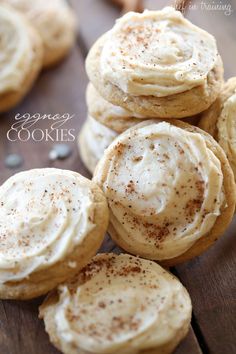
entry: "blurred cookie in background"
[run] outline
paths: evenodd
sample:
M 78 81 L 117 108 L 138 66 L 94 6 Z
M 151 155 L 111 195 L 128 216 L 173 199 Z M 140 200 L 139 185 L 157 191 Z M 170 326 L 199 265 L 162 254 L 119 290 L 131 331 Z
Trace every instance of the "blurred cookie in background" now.
M 65 57 L 73 45 L 75 40 L 76 26 L 76 19 L 73 11 L 65 0 L 49 0 L 51 1 L 43 0 L 0 0 L 1 3 L 10 5 L 24 14 L 38 31 L 42 39 L 44 50 L 43 66 L 48 67 L 55 64 Z
M 21 101 L 31 88 L 41 69 L 42 65 L 43 48 L 41 39 L 38 33 L 27 20 L 27 19 L 18 12 L 11 8 L 0 4 L 0 50 L 1 54 L 0 61 L 0 112 L 6 111 L 14 107 Z

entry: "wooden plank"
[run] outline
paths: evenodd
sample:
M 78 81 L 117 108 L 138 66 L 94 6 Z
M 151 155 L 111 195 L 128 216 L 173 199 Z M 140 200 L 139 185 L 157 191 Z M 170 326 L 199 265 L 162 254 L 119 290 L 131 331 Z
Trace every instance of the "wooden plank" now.
M 42 303 L 42 298 L 31 301 L 23 302 L 15 301 L 0 301 L 0 350 L 1 354 L 22 354 L 26 353 L 39 354 L 55 354 L 59 353 L 50 343 L 47 334 L 44 329 L 44 322 L 38 319 L 38 306 Z

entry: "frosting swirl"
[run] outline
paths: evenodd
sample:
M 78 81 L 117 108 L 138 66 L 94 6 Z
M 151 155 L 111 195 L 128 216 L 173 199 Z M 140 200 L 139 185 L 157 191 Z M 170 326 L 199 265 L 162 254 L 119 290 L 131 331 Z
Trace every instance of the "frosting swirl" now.
M 170 7 L 166 7 L 161 11 L 145 11 L 141 14 L 130 12 L 119 19 L 111 31 L 105 35 L 100 61 L 100 66 L 101 74 L 104 79 L 117 86 L 124 92 L 135 96 L 144 95 L 150 95 L 158 97 L 164 97 L 175 94 L 184 92 L 200 85 L 205 85 L 207 81 L 207 76 L 216 64 L 218 55 L 215 39 L 210 34 L 194 25 L 184 18 L 182 14 Z
M 56 330 L 63 350 L 67 352 L 76 352 L 77 348 L 87 353 L 103 353 L 110 354 L 115 353 L 136 354 L 147 348 L 161 348 L 173 341 L 172 347 L 176 346 L 178 342 L 186 333 L 189 325 L 191 314 L 191 301 L 186 291 L 178 280 L 158 265 L 152 262 L 123 254 L 119 255 L 106 254 L 97 256 L 82 270 L 76 283 L 75 279 L 72 285 L 61 286 L 59 300 L 56 305 L 55 318 Z M 178 332 L 181 328 L 181 337 Z
M 88 233 L 94 226 L 90 220 L 93 220 L 93 196 L 91 190 L 85 186 L 81 187 L 78 174 L 70 171 L 54 169 L 36 169 L 19 173 L 8 179 L 0 188 L 0 203 L 1 203 L 0 214 L 0 282 L 14 281 L 23 279 L 28 276 L 33 272 L 49 267 L 62 259 L 72 251 L 76 245 L 80 244 Z
M 102 187 L 108 200 L 110 211 L 110 221 L 118 235 L 116 241 L 121 243 L 122 247 L 132 253 L 138 254 L 148 258 L 162 260 L 174 258 L 188 250 L 197 240 L 203 237 L 212 229 L 224 203 L 223 178 L 220 161 L 207 146 L 205 141 L 201 134 L 187 131 L 165 122 L 148 121 L 147 123 L 142 123 L 120 135 L 110 146 L 106 151 L 95 172 L 94 180 Z
M 225 151 L 230 163 L 234 173 L 234 176 L 236 176 L 236 88 L 233 94 L 224 102 L 222 110 L 220 115 L 217 120 L 218 140 L 219 143 Z
M 31 30 L 23 17 L 13 10 L 5 6 L 0 5 L 0 50 L 1 54 L 0 59 L 0 94 L 3 94 L 9 91 L 16 91 L 20 89 L 31 66 L 34 57 L 33 52 L 33 47 L 31 42 L 30 31 Z

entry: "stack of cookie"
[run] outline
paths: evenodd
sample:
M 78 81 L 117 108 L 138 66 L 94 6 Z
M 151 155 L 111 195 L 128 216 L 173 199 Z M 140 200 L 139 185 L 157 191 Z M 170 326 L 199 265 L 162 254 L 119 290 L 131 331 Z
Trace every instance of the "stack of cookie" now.
M 28 92 L 32 86 L 42 68 L 48 67 L 54 65 L 66 55 L 74 43 L 75 37 L 75 17 L 72 11 L 64 0 L 54 0 L 50 1 L 44 0 L 0 0 L 0 20 L 1 26 L 0 30 L 1 44 L 1 50 L 0 73 L 1 80 L 0 93 L 0 112 L 6 111 L 19 103 Z
M 217 50 L 216 42 L 213 36 L 186 20 L 181 13 L 171 8 L 165 8 L 161 11 L 146 11 L 142 14 L 134 13 L 129 13 L 119 19 L 113 28 L 98 39 L 90 51 L 86 64 L 87 72 L 91 83 L 95 88 L 89 88 L 87 95 L 88 110 L 91 117 L 115 132 L 103 131 L 103 127 L 99 124 L 94 133 L 94 123 L 91 129 L 90 117 L 79 138 L 79 143 L 83 160 L 90 171 L 94 171 L 94 166 L 101 155 L 101 149 L 110 142 L 111 137 L 126 130 L 130 122 L 152 118 L 166 119 L 170 120 L 174 118 L 181 119 L 196 115 L 205 110 L 213 103 L 219 94 L 223 81 L 223 65 Z M 99 145 L 102 138 L 103 146 Z

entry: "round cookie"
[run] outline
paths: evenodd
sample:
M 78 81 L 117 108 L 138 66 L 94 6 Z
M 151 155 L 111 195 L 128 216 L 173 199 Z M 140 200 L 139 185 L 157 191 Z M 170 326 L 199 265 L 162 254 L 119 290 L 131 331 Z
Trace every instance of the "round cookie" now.
M 66 56 L 73 45 L 75 41 L 76 21 L 74 13 L 68 4 L 66 0 L 23 0 L 0 0 L 0 3 L 4 3 L 10 5 L 24 14 L 29 20 L 41 36 L 44 48 L 43 67 L 49 67 L 56 64 Z
M 111 30 L 98 39 L 89 52 L 86 62 L 86 67 L 89 78 L 98 91 L 105 99 L 114 104 L 146 117 L 173 118 L 184 118 L 200 113 L 209 107 L 218 96 L 223 82 L 223 67 L 221 59 L 218 53 L 214 37 L 185 19 L 182 14 L 168 6 L 161 11 L 145 11 L 141 14 L 131 12 L 122 17 Z
M 37 169 L 21 172 L 9 178 L 0 188 L 0 201 L 1 205 L 0 216 L 0 237 L 1 241 L 0 254 L 0 299 L 30 299 L 46 293 L 62 282 L 70 278 L 82 268 L 96 253 L 102 242 L 108 223 L 108 210 L 106 200 L 103 194 L 96 184 L 77 173 L 70 171 L 51 168 Z
M 224 85 L 222 90 L 220 94 L 216 100 L 211 106 L 208 110 L 202 113 L 201 118 L 199 125 L 200 128 L 206 131 L 214 137 L 218 142 L 225 152 L 227 156 L 233 171 L 236 180 L 236 76 L 227 81 Z
M 94 257 L 88 265 L 69 282 L 62 285 L 56 290 L 51 293 L 40 308 L 40 317 L 44 319 L 46 329 L 53 344 L 64 354 L 74 354 L 78 353 L 85 354 L 126 354 L 170 354 L 187 333 L 190 325 L 191 315 L 191 301 L 187 292 L 178 279 L 154 262 L 145 260 L 125 254 L 118 255 L 112 254 L 101 254 Z
M 234 213 L 236 197 L 235 183 L 232 170 L 223 150 L 211 136 L 198 128 L 176 120 L 168 121 L 150 120 L 141 123 L 123 133 L 111 144 L 98 164 L 94 174 L 94 180 L 102 189 L 107 199 L 110 210 L 110 221 L 109 232 L 114 241 L 121 247 L 130 253 L 150 259 L 157 260 L 163 264 L 171 266 L 183 262 L 200 254 L 215 242 L 225 231 L 232 219 Z
M 0 77 L 0 112 L 6 111 L 14 107 L 21 101 L 31 88 L 37 77 L 42 67 L 42 60 L 43 50 L 41 40 L 38 34 L 21 14 L 6 6 L 0 5 L 0 24 L 1 22 L 0 33 L 1 41 L 0 46 L 1 50 Z

